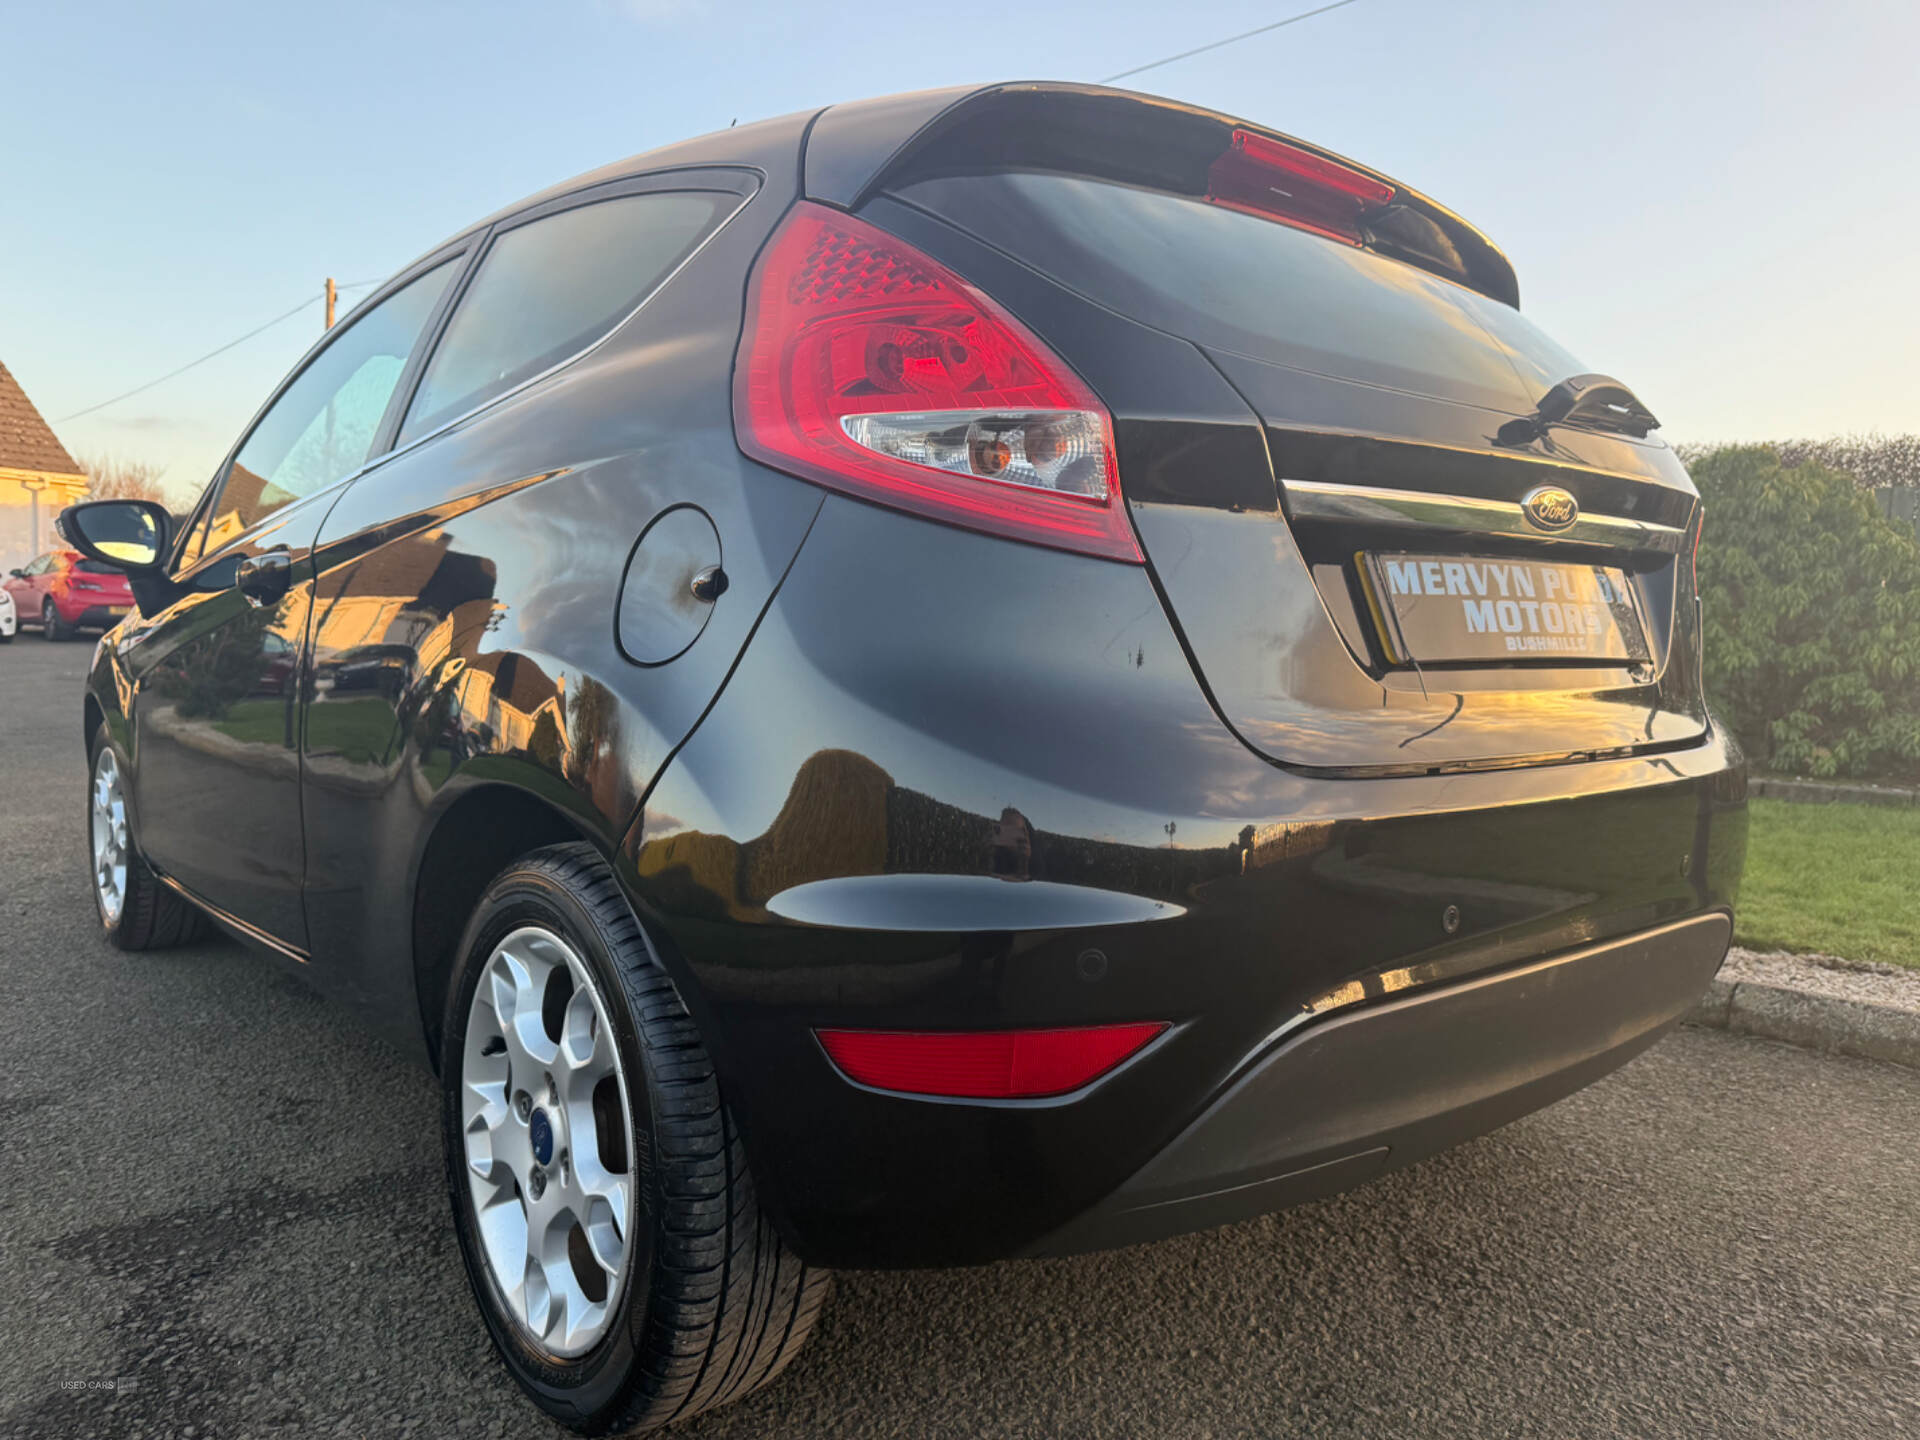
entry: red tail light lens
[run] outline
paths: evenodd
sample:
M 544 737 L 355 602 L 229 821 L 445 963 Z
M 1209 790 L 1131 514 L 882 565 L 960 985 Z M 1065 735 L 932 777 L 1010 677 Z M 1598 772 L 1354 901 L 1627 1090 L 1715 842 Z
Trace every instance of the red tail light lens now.
M 1356 246 L 1364 243 L 1358 223 L 1362 213 L 1390 202 L 1393 188 L 1363 173 L 1294 146 L 1236 128 L 1229 147 L 1210 167 L 1208 198 L 1212 203 L 1261 216 Z
M 1107 1073 L 1168 1028 L 1163 1021 L 1052 1029 L 973 1032 L 923 1032 L 826 1029 L 815 1032 L 830 1058 L 850 1079 L 875 1088 L 912 1094 L 967 1098 L 1035 1098 L 1071 1092 Z
M 1132 563 L 1142 562 L 1121 498 L 1110 415 L 1084 382 L 1017 321 L 939 263 L 860 219 L 803 201 L 788 214 L 755 267 L 736 375 L 735 420 L 741 449 L 756 459 L 851 495 L 983 532 Z

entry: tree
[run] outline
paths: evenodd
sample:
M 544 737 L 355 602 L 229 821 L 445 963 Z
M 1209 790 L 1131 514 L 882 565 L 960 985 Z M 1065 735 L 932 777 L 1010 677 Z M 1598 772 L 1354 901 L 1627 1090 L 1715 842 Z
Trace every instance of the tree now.
M 80 463 L 90 480 L 90 498 L 94 500 L 131 499 L 152 501 L 173 508 L 172 499 L 160 481 L 165 469 L 147 462 L 114 456 L 93 455 L 80 457 Z

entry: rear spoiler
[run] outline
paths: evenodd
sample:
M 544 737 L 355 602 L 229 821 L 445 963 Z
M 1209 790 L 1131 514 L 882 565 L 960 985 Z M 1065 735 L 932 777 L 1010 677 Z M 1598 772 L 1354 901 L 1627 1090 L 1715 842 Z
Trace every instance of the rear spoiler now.
M 1421 193 L 1320 147 L 1198 107 L 1107 87 L 1051 82 L 1018 83 L 917 92 L 831 107 L 816 120 L 806 141 L 805 182 L 807 197 L 853 211 L 880 189 L 938 176 L 1016 168 L 1082 175 L 1184 195 L 1207 197 L 1213 168 L 1234 146 L 1236 133 L 1258 135 L 1374 180 L 1391 193 L 1388 201 L 1366 212 L 1359 226 L 1364 244 L 1518 309 L 1517 277 L 1505 255 L 1479 230 Z

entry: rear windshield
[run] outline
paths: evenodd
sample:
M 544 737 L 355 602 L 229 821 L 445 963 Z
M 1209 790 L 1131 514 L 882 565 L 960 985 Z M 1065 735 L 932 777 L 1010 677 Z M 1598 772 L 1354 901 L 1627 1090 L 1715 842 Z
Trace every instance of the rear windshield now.
M 1100 180 L 1054 174 L 1008 172 L 923 180 L 901 187 L 897 195 L 977 235 L 1103 305 L 1199 344 L 1309 371 L 1518 414 L 1529 413 L 1549 388 L 1587 368 L 1514 309 L 1406 263 L 1199 200 Z
M 85 559 L 73 563 L 72 570 L 81 573 L 94 574 L 117 575 L 124 573 L 120 568 L 101 562 Z

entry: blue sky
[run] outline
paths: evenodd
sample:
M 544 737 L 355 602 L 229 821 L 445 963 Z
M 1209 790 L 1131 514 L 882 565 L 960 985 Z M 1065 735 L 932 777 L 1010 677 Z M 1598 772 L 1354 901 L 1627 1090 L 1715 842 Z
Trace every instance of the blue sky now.
M 7 140 L 0 147 L 0 354 L 73 450 L 155 461 L 178 491 L 197 491 L 260 400 L 319 331 L 319 306 L 169 384 L 80 420 L 62 418 L 179 365 L 291 307 L 330 274 L 343 282 L 378 279 L 476 217 L 569 174 L 691 134 L 840 99 L 1001 77 L 1090 79 L 1282 17 L 1313 0 L 1183 0 L 1182 4 L 969 1 L 965 6 L 723 3 L 719 0 L 549 0 L 542 4 L 461 3 L 69 4 L 5 7 Z M 1627 378 L 1680 440 L 1920 430 L 1920 291 L 1911 257 L 1920 227 L 1920 7 L 1870 0 L 1793 4 L 1715 0 L 1615 0 L 1603 7 L 1536 0 L 1360 0 L 1346 8 L 1124 82 L 1249 117 L 1337 149 L 1425 190 L 1487 230 L 1517 264 L 1525 310 L 1593 368 Z

